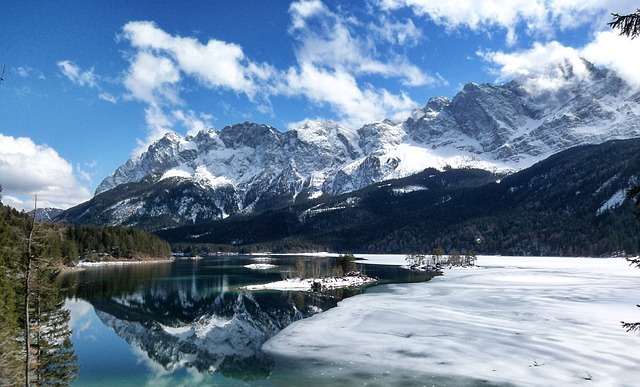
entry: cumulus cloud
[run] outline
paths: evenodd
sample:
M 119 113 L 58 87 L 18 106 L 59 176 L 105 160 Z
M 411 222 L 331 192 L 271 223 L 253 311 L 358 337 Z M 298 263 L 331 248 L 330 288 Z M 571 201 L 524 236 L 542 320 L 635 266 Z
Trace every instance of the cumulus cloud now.
M 640 86 L 640 75 L 637 70 L 637 64 L 640 60 L 640 41 L 621 36 L 614 31 L 603 31 L 595 34 L 595 39 L 584 47 L 568 47 L 556 41 L 545 43 L 534 43 L 530 49 L 507 53 L 502 51 L 477 53 L 492 65 L 497 77 L 496 81 L 503 82 L 514 79 L 519 81 L 532 92 L 536 93 L 555 90 L 565 85 L 569 82 L 578 82 L 589 79 L 590 73 L 583 60 L 586 60 L 597 66 L 601 66 L 614 70 L 624 79 L 632 85 Z
M 330 105 L 341 118 L 345 125 L 356 127 L 365 123 L 386 118 L 396 118 L 399 114 L 403 115 L 415 107 L 416 103 L 405 94 L 395 95 L 383 89 L 365 88 L 360 87 L 353 75 L 345 71 L 322 69 L 307 63 L 301 65 L 300 69 L 290 69 L 285 79 L 286 87 L 283 92 L 292 95 L 303 95 L 313 103 Z
M 268 65 L 253 62 L 246 58 L 240 45 L 213 39 L 203 43 L 194 38 L 170 35 L 152 22 L 144 21 L 128 22 L 124 27 L 120 39 L 128 42 L 135 51 L 130 60 L 130 66 L 125 76 L 124 85 L 129 93 L 129 97 L 146 103 L 145 115 L 148 128 L 147 138 L 138 141 L 138 145 L 133 154 L 138 154 L 178 124 L 185 126 L 190 134 L 197 128 L 211 127 L 210 122 L 202 119 L 205 115 L 175 110 L 175 107 L 185 105 L 180 96 L 182 84 L 185 78 L 195 79 L 201 87 L 212 90 L 223 89 L 246 95 L 251 101 L 274 75 L 275 70 Z
M 57 64 L 63 75 L 68 78 L 72 82 L 80 86 L 97 87 L 97 81 L 96 76 L 93 69 L 84 71 L 73 62 L 68 60 L 64 60 L 57 63 Z
M 133 47 L 141 51 L 140 55 L 145 55 L 147 60 L 153 57 L 162 62 L 166 66 L 169 59 L 175 68 L 195 78 L 204 86 L 211 88 L 222 88 L 232 90 L 250 96 L 254 95 L 258 86 L 254 79 L 263 79 L 269 76 L 270 70 L 268 66 L 254 63 L 246 59 L 242 49 L 239 45 L 222 41 L 211 39 L 204 44 L 193 38 L 170 35 L 158 27 L 152 22 L 129 22 L 123 28 L 123 37 L 129 41 Z M 132 68 L 135 72 L 137 66 L 145 64 L 133 61 Z M 136 86 L 131 83 L 127 86 Z
M 132 98 L 157 106 L 167 103 L 177 104 L 182 102 L 179 97 L 179 92 L 176 86 L 181 79 L 179 70 L 175 63 L 170 59 L 165 57 L 157 56 L 147 52 L 139 52 L 132 60 L 124 81 L 124 85 L 129 91 Z
M 603 31 L 597 33 L 593 41 L 580 50 L 581 55 L 594 64 L 616 70 L 619 75 L 634 85 L 640 86 L 640 73 L 638 70 L 638 63 L 640 63 L 640 39 L 630 39 L 627 37 L 619 36 L 617 32 L 611 31 Z
M 20 209 L 30 209 L 33 205 L 33 195 L 37 195 L 41 207 L 54 207 L 66 209 L 92 197 L 87 187 L 81 184 L 74 174 L 74 169 L 72 165 L 61 157 L 54 149 L 46 145 L 35 144 L 31 139 L 23 137 L 16 138 L 0 134 L 0 183 L 3 188 L 3 202 L 10 204 Z
M 144 21 L 129 22 L 124 26 L 119 39 L 129 43 L 133 50 L 129 57 L 130 65 L 124 80 L 129 98 L 146 103 L 145 115 L 148 128 L 147 138 L 139 141 L 134 154 L 138 154 L 169 130 L 176 130 L 175 126 L 182 126 L 190 133 L 202 128 L 211 127 L 211 120 L 202 114 L 188 110 L 180 96 L 184 81 L 192 78 L 202 87 L 213 90 L 228 90 L 244 95 L 256 105 L 257 112 L 272 113 L 270 99 L 274 96 L 303 97 L 318 106 L 328 107 L 338 114 L 343 122 L 355 125 L 407 113 L 417 105 L 403 92 L 394 94 L 383 88 L 377 88 L 360 80 L 366 76 L 379 76 L 386 79 L 395 78 L 406 87 L 424 86 L 441 81 L 426 74 L 403 55 L 388 48 L 396 45 L 409 47 L 418 41 L 421 31 L 409 20 L 402 22 L 388 17 L 378 23 L 366 25 L 351 17 L 331 11 L 321 0 L 307 0 L 292 3 L 289 10 L 291 21 L 289 32 L 296 42 L 296 63 L 288 68 L 279 70 L 266 63 L 258 63 L 246 57 L 240 45 L 213 39 L 204 42 L 194 38 L 170 34 L 152 22 Z M 354 25 L 366 31 L 359 35 L 354 32 Z M 384 48 L 377 45 L 376 41 L 386 41 Z
M 416 104 L 405 92 L 394 94 L 381 87 L 376 87 L 361 80 L 367 76 L 376 76 L 399 79 L 400 83 L 406 87 L 413 87 L 429 85 L 439 81 L 409 61 L 405 56 L 394 51 L 393 45 L 408 47 L 414 45 L 422 34 L 411 21 L 401 22 L 385 18 L 378 23 L 371 23 L 365 26 L 353 17 L 332 11 L 320 0 L 293 2 L 289 9 L 291 24 L 289 32 L 297 42 L 296 51 L 297 64 L 284 72 L 274 93 L 290 96 L 303 96 L 316 105 L 327 106 L 337 113 L 344 124 L 354 126 L 386 118 L 394 118 L 408 113 Z
M 556 90 L 564 86 L 569 82 L 577 82 L 589 78 L 589 72 L 580 55 L 579 51 L 573 48 L 564 46 L 554 41 L 546 44 L 535 43 L 531 49 L 511 53 L 499 52 L 493 52 L 479 53 L 484 59 L 498 66 L 495 70 L 498 76 L 497 81 L 502 82 L 510 80 L 518 80 L 531 92 L 535 94 Z

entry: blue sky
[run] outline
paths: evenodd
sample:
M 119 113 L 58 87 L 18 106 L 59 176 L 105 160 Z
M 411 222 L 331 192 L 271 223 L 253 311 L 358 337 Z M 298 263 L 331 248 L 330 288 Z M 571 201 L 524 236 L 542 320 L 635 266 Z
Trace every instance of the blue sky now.
M 40 205 L 66 208 L 88 199 L 102 179 L 169 129 L 185 135 L 210 126 L 216 129 L 247 120 L 271 125 L 285 131 L 307 120 L 331 119 L 353 127 L 387 118 L 400 120 L 435 96 L 451 97 L 466 83 L 505 82 L 515 78 L 531 79 L 534 84 L 552 84 L 558 64 L 585 58 L 598 65 L 615 69 L 629 81 L 639 85 L 640 41 L 619 37 L 606 26 L 611 12 L 632 13 L 640 4 L 619 0 L 443 0 L 275 1 L 40 1 L 17 1 L 4 4 L 0 33 L 0 65 L 6 65 L 0 88 L 0 183 L 3 187 L 3 203 L 22 209 L 32 207 L 32 196 L 38 194 Z

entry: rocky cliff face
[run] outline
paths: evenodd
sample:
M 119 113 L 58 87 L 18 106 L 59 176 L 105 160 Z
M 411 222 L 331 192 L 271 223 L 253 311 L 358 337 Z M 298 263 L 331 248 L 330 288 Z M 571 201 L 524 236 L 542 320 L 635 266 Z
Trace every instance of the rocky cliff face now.
M 452 100 L 441 97 L 431 99 L 424 107 L 417 109 L 403 122 L 383 121 L 366 125 L 358 129 L 347 128 L 331 121 L 311 122 L 296 130 L 281 132 L 269 126 L 247 122 L 223 128 L 219 131 L 207 130 L 184 138 L 173 132 L 167 134 L 138 157 L 130 159 L 100 184 L 93 200 L 67 212 L 65 220 L 85 223 L 134 225 L 155 229 L 221 218 L 238 213 L 249 213 L 286 205 L 322 195 L 335 195 L 362 188 L 380 181 L 412 175 L 427 168 L 470 167 L 499 171 L 523 169 L 555 153 L 573 146 L 640 136 L 640 94 L 610 70 L 596 68 L 585 61 L 580 78 L 570 69 L 563 72 L 555 87 L 533 89 L 524 81 L 515 81 L 500 85 L 468 83 Z M 129 195 L 121 192 L 132 184 L 136 186 Z M 159 223 L 152 220 L 153 216 L 164 219 Z

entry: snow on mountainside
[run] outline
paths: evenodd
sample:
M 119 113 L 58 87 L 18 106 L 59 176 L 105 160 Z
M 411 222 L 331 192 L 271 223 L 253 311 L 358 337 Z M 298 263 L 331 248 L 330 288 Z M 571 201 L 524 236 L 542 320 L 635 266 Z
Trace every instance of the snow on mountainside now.
M 247 122 L 215 130 L 204 130 L 193 136 L 182 137 L 172 131 L 153 144 L 140 156 L 131 159 L 102 181 L 96 191 L 97 196 L 123 184 L 145 182 L 147 191 L 117 201 L 105 208 L 107 223 L 135 225 L 140 219 L 132 217 L 132 213 L 158 214 L 170 207 L 153 193 L 162 181 L 164 189 L 188 182 L 211 197 L 211 201 L 190 200 L 183 191 L 176 191 L 172 199 L 186 201 L 180 213 L 174 215 L 174 224 L 224 217 L 234 213 L 255 211 L 325 194 L 335 195 L 362 188 L 380 181 L 412 175 L 427 168 L 472 167 L 495 171 L 521 170 L 559 151 L 578 145 L 640 136 L 640 92 L 631 88 L 612 71 L 596 68 L 585 61 L 582 72 L 563 67 L 562 77 L 555 88 L 532 89 L 523 79 L 500 85 L 468 83 L 451 101 L 442 97 L 432 98 L 424 107 L 417 109 L 403 122 L 396 123 L 386 120 L 354 129 L 329 121 L 309 122 L 299 129 L 281 132 L 270 126 Z M 215 207 L 206 212 L 199 205 Z

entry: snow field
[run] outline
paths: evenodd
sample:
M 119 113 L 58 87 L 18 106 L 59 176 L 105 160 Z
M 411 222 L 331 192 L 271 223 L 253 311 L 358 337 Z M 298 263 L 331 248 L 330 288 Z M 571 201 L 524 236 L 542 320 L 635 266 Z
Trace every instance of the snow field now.
M 348 372 L 360 375 L 385 375 L 385 383 L 403 380 L 409 376 L 427 381 L 435 375 L 521 386 L 636 386 L 640 377 L 640 336 L 621 329 L 620 321 L 640 321 L 640 309 L 634 306 L 640 302 L 640 270 L 629 266 L 624 259 L 480 256 L 477 263 L 482 268 L 445 270 L 444 275 L 425 283 L 386 285 L 368 293 L 343 300 L 336 308 L 293 324 L 263 345 L 263 350 L 275 357 L 294 359 L 301 363 L 315 362 L 348 365 Z M 368 263 L 377 262 L 404 264 L 404 256 L 366 256 Z

